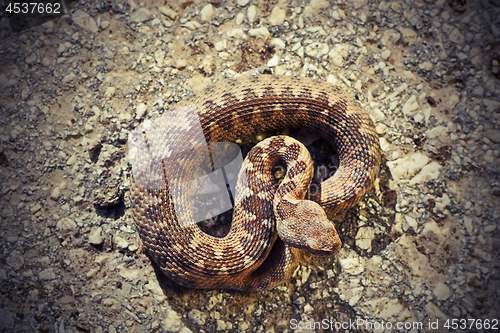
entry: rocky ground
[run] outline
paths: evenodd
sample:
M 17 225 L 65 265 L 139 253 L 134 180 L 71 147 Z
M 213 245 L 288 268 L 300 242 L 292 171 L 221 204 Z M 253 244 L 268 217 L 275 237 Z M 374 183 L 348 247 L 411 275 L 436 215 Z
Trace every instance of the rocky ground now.
M 500 326 L 499 238 L 500 200 L 499 156 L 500 152 L 500 7 L 495 0 L 411 0 L 401 1 L 287 0 L 188 1 L 81 1 L 72 12 L 57 20 L 19 33 L 11 32 L 5 15 L 0 16 L 1 33 L 0 52 L 0 197 L 0 327 L 3 332 L 178 332 L 249 331 L 264 332 L 324 331 L 341 327 L 350 332 L 387 332 L 391 331 L 412 332 L 445 332 L 455 318 L 459 331 L 496 332 Z M 164 277 L 142 251 L 128 205 L 128 133 L 145 120 L 166 112 L 176 101 L 226 77 L 257 72 L 308 76 L 339 85 L 357 97 L 374 118 L 384 155 L 381 173 L 374 189 L 359 206 L 335 220 L 344 244 L 341 251 L 332 258 L 305 257 L 290 282 L 265 293 L 245 293 L 183 289 Z

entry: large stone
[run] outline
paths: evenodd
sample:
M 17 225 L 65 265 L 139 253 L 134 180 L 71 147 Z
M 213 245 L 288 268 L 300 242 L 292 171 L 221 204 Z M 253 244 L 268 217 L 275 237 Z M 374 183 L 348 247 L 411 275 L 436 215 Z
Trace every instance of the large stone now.
M 500 143 L 500 130 L 498 129 L 493 129 L 485 131 L 485 136 L 490 140 L 495 143 Z
M 437 162 L 433 162 L 422 168 L 422 170 L 416 176 L 409 181 L 409 185 L 413 185 L 426 182 L 430 180 L 437 179 L 440 173 L 440 169 L 443 167 Z
M 279 25 L 283 23 L 285 19 L 286 15 L 286 10 L 278 6 L 274 7 L 268 19 L 271 25 Z
M 202 21 L 207 21 L 211 19 L 215 13 L 214 8 L 211 4 L 208 4 L 204 6 L 200 12 L 200 17 Z
M 404 158 L 393 161 L 387 163 L 394 180 L 398 181 L 402 179 L 406 179 L 411 177 L 421 170 L 428 162 L 429 158 L 425 155 L 419 152 L 417 152 Z
M 438 300 L 443 301 L 447 299 L 451 296 L 450 289 L 444 284 L 440 282 L 441 283 L 438 283 L 436 287 L 433 291 L 434 294 Z
M 149 20 L 152 16 L 152 14 L 148 9 L 144 8 L 140 8 L 129 16 L 131 21 L 136 23 L 143 22 Z
M 72 15 L 72 19 L 75 24 L 81 28 L 89 31 L 94 33 L 98 32 L 98 28 L 94 19 L 89 15 L 83 11 L 82 10 L 78 10 Z

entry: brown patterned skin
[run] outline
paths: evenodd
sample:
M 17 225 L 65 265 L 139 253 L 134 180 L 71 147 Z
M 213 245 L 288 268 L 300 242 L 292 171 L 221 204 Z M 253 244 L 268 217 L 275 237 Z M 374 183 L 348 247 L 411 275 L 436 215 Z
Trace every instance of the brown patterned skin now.
M 270 289 L 288 279 L 296 265 L 300 249 L 323 255 L 335 253 L 341 245 L 337 232 L 327 217 L 340 213 L 356 205 L 373 185 L 380 166 L 380 153 L 379 140 L 370 117 L 358 102 L 339 88 L 317 82 L 312 79 L 262 75 L 241 77 L 218 83 L 201 94 L 178 103 L 172 112 L 194 114 L 167 131 L 165 121 L 160 117 L 146 135 L 146 140 L 133 160 L 133 175 L 131 181 L 131 204 L 136 225 L 145 247 L 165 274 L 181 285 L 196 288 L 217 288 L 256 291 Z M 180 194 L 183 209 L 176 211 L 172 202 L 184 181 L 193 179 L 196 154 L 183 154 L 175 149 L 165 154 L 166 141 L 176 146 L 194 147 L 192 129 L 200 121 L 205 142 L 227 141 L 231 142 L 260 132 L 278 128 L 303 128 L 321 135 L 339 155 L 339 169 L 332 177 L 322 182 L 316 194 L 311 194 L 312 201 L 303 200 L 312 176 L 312 163 L 309 154 L 300 142 L 288 137 L 281 136 L 269 138 L 255 146 L 246 157 L 238 178 L 233 219 L 229 233 L 223 238 L 213 237 L 200 230 L 189 214 L 189 200 Z M 271 165 L 279 160 L 286 163 L 287 173 L 279 186 L 273 178 Z M 168 140 L 164 139 L 166 131 L 170 136 Z

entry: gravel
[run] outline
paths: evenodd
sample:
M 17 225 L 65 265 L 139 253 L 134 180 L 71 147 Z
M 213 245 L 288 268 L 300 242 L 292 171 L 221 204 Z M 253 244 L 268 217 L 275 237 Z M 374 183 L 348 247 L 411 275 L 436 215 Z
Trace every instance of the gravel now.
M 306 331 L 325 318 L 332 325 L 359 320 L 372 323 L 429 323 L 437 320 L 442 329 L 447 319 L 500 319 L 499 251 L 500 191 L 500 75 L 500 7 L 493 1 L 384 1 L 296 0 L 267 3 L 253 0 L 194 2 L 81 1 L 73 11 L 54 21 L 16 34 L 9 29 L 6 15 L 0 16 L 0 219 L 2 226 L 0 233 L 0 331 L 5 332 L 115 332 Z M 373 117 L 385 158 L 375 187 L 358 206 L 335 220 L 344 245 L 336 256 L 323 258 L 306 255 L 290 281 L 270 291 L 259 293 L 240 293 L 217 290 L 192 290 L 178 286 L 163 276 L 142 249 L 128 205 L 129 166 L 127 146 L 128 133 L 141 123 L 165 112 L 176 102 L 214 82 L 237 74 L 263 72 L 313 77 L 341 86 L 357 97 Z M 317 140 L 307 140 L 313 154 L 322 152 Z M 361 325 L 349 331 L 385 331 Z M 413 327 L 404 332 L 426 331 Z

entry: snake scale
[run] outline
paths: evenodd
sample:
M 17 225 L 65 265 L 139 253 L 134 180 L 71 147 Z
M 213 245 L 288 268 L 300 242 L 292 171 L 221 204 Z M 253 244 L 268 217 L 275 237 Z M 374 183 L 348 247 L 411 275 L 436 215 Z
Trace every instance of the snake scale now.
M 130 201 L 136 226 L 145 248 L 166 275 L 179 284 L 195 288 L 216 288 L 255 291 L 271 289 L 289 278 L 297 264 L 300 251 L 304 250 L 321 255 L 333 254 L 341 247 L 341 242 L 333 224 L 327 218 L 356 205 L 373 185 L 380 166 L 381 155 L 378 136 L 369 115 L 356 100 L 339 88 L 307 78 L 296 78 L 288 76 L 256 75 L 227 80 L 210 87 L 202 94 L 180 101 L 168 114 L 174 112 L 181 116 L 178 121 L 158 119 L 142 134 L 145 138 L 133 158 Z M 258 133 L 280 128 L 302 128 L 320 135 L 339 156 L 339 167 L 333 176 L 323 181 L 314 195 L 310 194 L 310 200 L 304 200 L 313 172 L 311 157 L 304 146 L 295 139 L 285 136 L 275 136 L 260 142 L 250 151 L 244 161 L 237 181 L 232 224 L 228 234 L 221 238 L 205 234 L 191 218 L 189 200 L 182 192 L 185 181 L 194 178 L 196 161 L 199 157 L 195 148 L 190 154 L 183 151 L 200 144 L 194 144 L 196 126 L 200 127 L 205 142 L 232 142 Z M 274 178 L 272 166 L 280 161 L 286 165 L 285 178 L 279 184 Z

